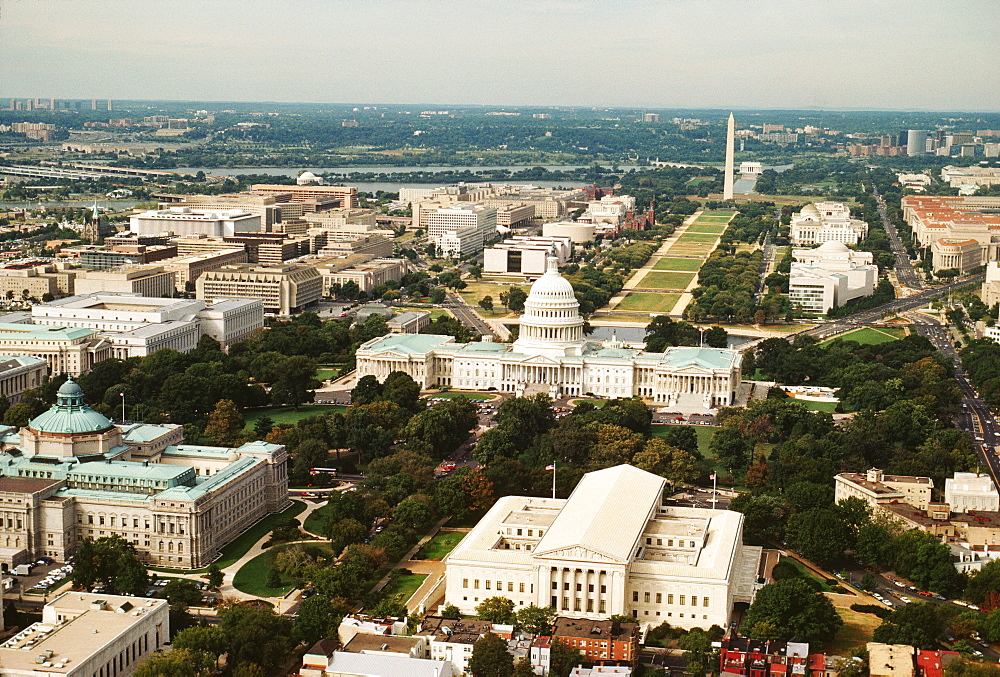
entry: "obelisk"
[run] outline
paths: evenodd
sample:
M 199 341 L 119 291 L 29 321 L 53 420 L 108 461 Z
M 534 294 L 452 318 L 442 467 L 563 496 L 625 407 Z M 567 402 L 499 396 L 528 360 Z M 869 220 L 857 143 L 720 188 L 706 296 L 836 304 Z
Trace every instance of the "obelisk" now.
M 728 118 L 726 140 L 725 168 L 723 196 L 723 200 L 732 200 L 734 196 L 733 192 L 734 174 L 734 148 L 735 126 L 734 116 L 732 112 Z

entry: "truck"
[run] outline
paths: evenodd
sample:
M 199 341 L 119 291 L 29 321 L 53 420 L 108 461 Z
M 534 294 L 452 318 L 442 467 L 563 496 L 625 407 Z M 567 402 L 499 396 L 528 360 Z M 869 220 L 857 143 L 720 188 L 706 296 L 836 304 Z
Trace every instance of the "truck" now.
M 31 574 L 32 564 L 21 564 L 14 567 L 14 573 L 19 576 L 27 576 Z

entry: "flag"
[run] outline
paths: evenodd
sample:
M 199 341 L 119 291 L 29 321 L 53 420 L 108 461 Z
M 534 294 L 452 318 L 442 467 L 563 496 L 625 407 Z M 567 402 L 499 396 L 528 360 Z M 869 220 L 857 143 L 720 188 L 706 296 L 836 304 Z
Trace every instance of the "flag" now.
M 124 397 L 124 393 L 122 391 L 120 394 L 120 397 Z
M 717 474 L 713 473 L 710 475 L 710 479 L 714 481 L 716 480 L 716 475 Z
M 557 467 L 553 464 L 549 464 L 551 465 L 547 465 L 545 469 L 548 471 L 549 470 L 553 470 L 553 472 L 556 468 Z

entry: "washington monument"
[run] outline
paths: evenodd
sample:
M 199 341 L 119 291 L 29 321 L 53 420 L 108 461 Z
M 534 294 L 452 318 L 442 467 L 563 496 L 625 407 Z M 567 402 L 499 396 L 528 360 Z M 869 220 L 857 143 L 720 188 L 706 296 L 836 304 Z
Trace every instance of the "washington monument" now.
M 734 114 L 730 113 L 727 126 L 725 159 L 723 200 L 732 200 L 734 196 L 733 192 L 734 172 L 734 145 L 735 127 Z

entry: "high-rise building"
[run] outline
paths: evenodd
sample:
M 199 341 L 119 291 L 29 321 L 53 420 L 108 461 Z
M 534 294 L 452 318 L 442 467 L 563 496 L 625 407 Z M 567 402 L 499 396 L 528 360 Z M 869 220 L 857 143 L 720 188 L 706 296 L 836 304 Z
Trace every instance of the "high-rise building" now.
M 910 129 L 907 134 L 907 155 L 913 156 L 924 155 L 927 151 L 927 141 L 929 137 L 928 131 L 924 130 L 918 130 Z

